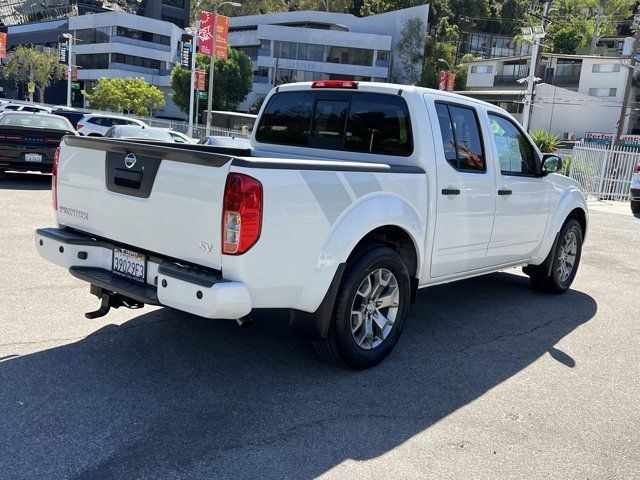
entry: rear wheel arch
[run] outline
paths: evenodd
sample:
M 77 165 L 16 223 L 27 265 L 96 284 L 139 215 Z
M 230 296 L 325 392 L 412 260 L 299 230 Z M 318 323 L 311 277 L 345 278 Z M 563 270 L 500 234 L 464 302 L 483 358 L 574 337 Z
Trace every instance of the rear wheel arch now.
M 358 260 L 376 247 L 387 246 L 395 250 L 401 256 L 407 267 L 409 274 L 411 286 L 410 303 L 414 303 L 418 287 L 419 253 L 415 240 L 405 229 L 396 225 L 385 225 L 372 230 L 362 237 L 351 250 L 346 260 L 340 264 L 320 306 L 312 313 L 303 312 L 298 310 L 291 310 L 289 326 L 301 336 L 313 340 L 318 340 L 326 338 L 335 310 L 337 297 L 343 280 L 350 267 L 356 264 Z

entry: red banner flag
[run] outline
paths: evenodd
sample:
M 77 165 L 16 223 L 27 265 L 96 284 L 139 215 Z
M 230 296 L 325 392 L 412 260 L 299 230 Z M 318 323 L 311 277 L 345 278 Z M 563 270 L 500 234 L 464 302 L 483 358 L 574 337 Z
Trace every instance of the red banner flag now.
M 7 34 L 3 32 L 0 32 L 0 59 L 2 59 L 6 57 L 6 44 Z
M 203 91 L 206 89 L 205 84 L 206 74 L 204 70 L 200 70 L 198 69 L 195 71 L 195 75 L 193 88 L 198 91 Z
M 228 33 L 229 17 L 218 15 L 208 12 L 202 11 L 199 34 L 200 44 L 200 53 L 209 56 L 215 56 L 215 58 L 227 58 Z
M 217 16 L 216 27 L 215 50 L 215 57 L 225 59 L 227 58 L 228 33 L 229 21 L 229 17 L 219 15 Z
M 443 91 L 447 91 L 448 90 L 448 86 L 449 72 L 445 71 L 440 71 L 439 76 L 439 90 Z
M 212 56 L 214 47 L 213 46 L 215 14 L 210 12 L 202 11 L 199 34 L 199 45 L 200 53 L 204 55 Z

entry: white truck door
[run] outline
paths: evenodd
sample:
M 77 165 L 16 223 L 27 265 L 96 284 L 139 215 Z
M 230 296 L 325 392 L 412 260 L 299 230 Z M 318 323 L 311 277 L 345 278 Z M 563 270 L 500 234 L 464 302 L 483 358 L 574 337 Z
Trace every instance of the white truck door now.
M 484 135 L 479 116 L 484 112 L 478 112 L 472 102 L 466 103 L 462 100 L 454 102 L 436 100 L 428 108 L 434 108 L 439 128 L 434 126 L 433 133 L 436 144 L 436 170 L 437 178 L 435 230 L 431 261 L 431 277 L 442 277 L 481 268 L 487 265 L 486 253 L 493 225 L 496 196 L 494 164 L 485 160 L 490 138 L 487 131 Z
M 493 231 L 487 254 L 487 258 L 495 265 L 528 259 L 540 244 L 545 232 L 550 206 L 550 183 L 536 174 L 538 169 L 536 152 L 530 141 L 517 124 L 509 118 L 498 113 L 489 112 L 488 117 L 491 127 L 496 156 L 497 186 L 496 214 Z

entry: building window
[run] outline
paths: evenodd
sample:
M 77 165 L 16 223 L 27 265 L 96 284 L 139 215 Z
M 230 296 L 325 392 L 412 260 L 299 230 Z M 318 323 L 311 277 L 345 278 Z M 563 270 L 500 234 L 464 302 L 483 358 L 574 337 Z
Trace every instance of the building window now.
M 493 66 L 491 65 L 475 65 L 471 67 L 471 73 L 485 74 L 494 72 L 493 71 Z
M 184 8 L 185 6 L 185 1 L 183 0 L 162 0 L 162 4 L 165 5 L 177 8 Z
M 232 47 L 235 49 L 246 54 L 248 56 L 254 61 L 257 61 L 259 51 L 259 47 L 257 46 L 242 46 L 238 47 Z
M 185 28 L 185 21 L 182 19 L 166 15 L 162 15 L 160 20 L 172 23 L 176 25 L 181 28 Z
M 377 53 L 377 60 L 380 61 L 388 61 L 389 59 L 389 53 L 388 51 L 380 50 Z
M 162 35 L 124 27 L 118 26 L 116 32 L 117 35 L 123 37 L 143 41 L 165 45 L 170 45 L 172 39 L 168 36 Z
M 269 40 L 264 40 L 264 39 L 260 41 L 260 50 L 270 51 L 271 49 L 271 41 Z
M 592 64 L 592 73 L 609 73 L 620 72 L 621 68 L 619 63 L 611 63 L 607 64 Z
M 101 28 L 89 29 L 84 29 L 76 30 L 76 40 L 79 45 L 88 44 L 103 43 L 107 43 L 110 41 L 110 37 L 112 33 L 113 27 L 99 27 Z
M 469 53 L 470 53 L 476 56 L 486 57 L 489 53 L 489 35 L 472 34 L 471 39 Z
M 588 92 L 589 97 L 590 96 L 597 97 L 615 97 L 617 93 L 617 88 L 590 88 Z
M 158 60 L 129 55 L 118 53 L 112 53 L 111 63 L 117 63 L 136 66 L 145 68 L 158 69 L 166 69 L 166 63 Z
M 274 51 L 273 56 L 277 58 L 302 60 L 320 62 L 326 62 L 342 64 L 372 66 L 374 50 L 348 47 L 340 47 L 312 44 L 281 41 L 276 41 L 274 45 Z
M 105 53 L 100 54 L 80 54 L 76 55 L 76 62 L 79 67 L 86 69 L 109 69 L 109 54 Z

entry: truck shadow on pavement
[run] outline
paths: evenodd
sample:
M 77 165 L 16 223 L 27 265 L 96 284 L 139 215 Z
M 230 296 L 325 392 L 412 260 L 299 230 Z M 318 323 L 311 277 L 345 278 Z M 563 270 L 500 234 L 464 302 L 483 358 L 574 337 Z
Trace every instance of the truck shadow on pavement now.
M 51 190 L 51 175 L 46 174 L 24 173 L 11 172 L 7 173 L 0 173 L 0 190 Z
M 317 476 L 348 459 L 364 460 L 382 455 L 524 369 L 549 351 L 562 370 L 581 362 L 553 347 L 558 341 L 594 316 L 598 306 L 593 298 L 574 289 L 561 297 L 532 292 L 527 277 L 503 273 L 421 290 L 397 349 L 381 366 L 364 372 L 342 370 L 323 364 L 308 345 L 288 332 L 286 313 L 259 314 L 256 327 L 242 331 L 233 322 L 205 320 L 167 309 L 146 313 L 120 326 L 108 326 L 77 342 L 0 362 L 0 408 L 2 412 L 0 459 L 6 478 L 305 478 Z

